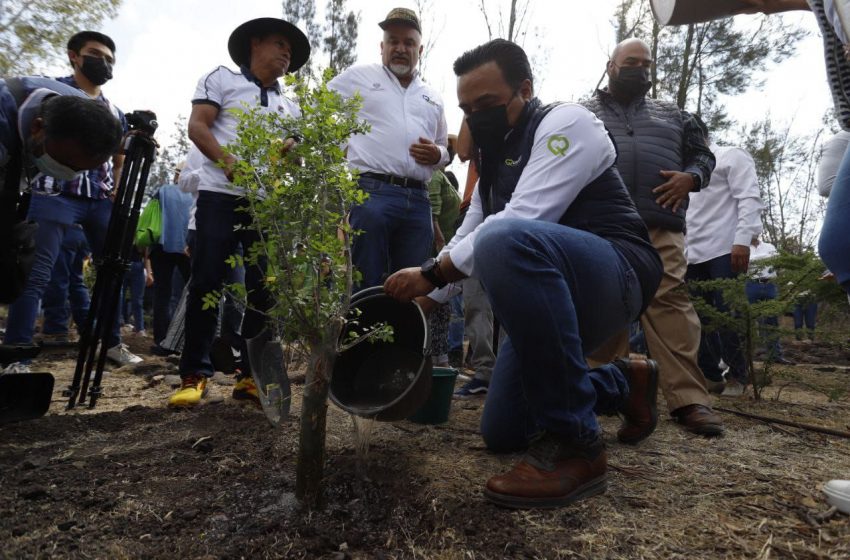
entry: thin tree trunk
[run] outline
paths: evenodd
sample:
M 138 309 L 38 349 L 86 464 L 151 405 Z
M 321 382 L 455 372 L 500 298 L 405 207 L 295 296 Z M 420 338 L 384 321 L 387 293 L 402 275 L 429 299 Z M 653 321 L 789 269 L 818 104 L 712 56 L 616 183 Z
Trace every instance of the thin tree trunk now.
M 651 96 L 654 100 L 658 98 L 658 77 L 657 73 L 658 57 L 658 51 L 660 31 L 661 29 L 657 21 L 653 18 L 651 53 L 653 61 L 651 68 L 651 76 L 652 88 Z
M 296 469 L 296 496 L 300 502 L 308 507 L 318 507 L 322 495 L 322 484 L 325 455 L 327 401 L 330 377 L 336 356 L 335 350 L 332 344 L 322 344 L 315 347 L 310 357 L 303 394 L 298 459 Z
M 508 40 L 516 43 L 516 38 L 514 37 L 516 18 L 516 6 L 517 0 L 511 0 L 510 14 L 509 19 Z
M 680 109 L 684 109 L 687 101 L 688 86 L 690 81 L 692 60 L 691 59 L 694 36 L 695 26 L 691 23 L 688 27 L 683 55 L 682 68 L 682 72 L 678 86 L 677 97 L 677 104 Z

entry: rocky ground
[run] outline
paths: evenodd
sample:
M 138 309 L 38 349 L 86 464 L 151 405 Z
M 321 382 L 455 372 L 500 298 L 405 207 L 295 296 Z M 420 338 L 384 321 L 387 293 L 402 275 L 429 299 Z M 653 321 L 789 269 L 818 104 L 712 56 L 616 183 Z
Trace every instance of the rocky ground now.
M 850 432 L 850 371 L 844 346 L 787 342 L 787 355 L 802 363 L 778 368 L 763 400 L 716 398 L 728 427 L 726 437 L 709 440 L 687 434 L 668 418 L 661 398 L 662 420 L 654 437 L 632 448 L 615 442 L 618 418 L 603 418 L 610 459 L 609 492 L 562 510 L 525 512 L 500 509 L 485 502 L 481 492 L 488 475 L 508 469 L 517 458 L 486 453 L 476 429 L 483 401 L 455 401 L 447 425 L 424 426 L 406 422 L 374 425 L 367 457 L 357 455 L 351 417 L 332 407 L 329 414 L 328 455 L 325 504 L 321 510 L 302 512 L 294 498 L 294 469 L 300 401 L 297 371 L 291 421 L 273 429 L 260 411 L 230 399 L 231 379 L 219 375 L 205 404 L 193 411 L 171 411 L 164 407 L 176 367 L 168 361 L 146 355 L 151 340 L 132 334 L 128 342 L 147 359 L 141 367 L 112 370 L 104 379 L 105 392 L 96 409 L 66 412 L 61 392 L 69 383 L 76 355 L 70 349 L 47 351 L 35 364 L 58 377 L 49 415 L 39 420 L 0 427 L 0 558 L 619 558 L 850 558 L 850 527 L 848 517 L 831 509 L 819 487 L 830 478 L 850 478 L 850 439 L 736 416 L 734 410 Z

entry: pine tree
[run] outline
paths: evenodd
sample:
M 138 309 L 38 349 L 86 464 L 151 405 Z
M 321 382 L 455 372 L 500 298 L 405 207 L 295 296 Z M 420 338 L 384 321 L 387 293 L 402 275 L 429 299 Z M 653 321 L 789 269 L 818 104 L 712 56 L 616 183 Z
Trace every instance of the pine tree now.
M 356 49 L 360 16 L 352 11 L 346 12 L 346 0 L 328 0 L 326 11 L 326 21 L 323 41 L 325 50 L 329 57 L 328 67 L 337 74 L 349 67 L 356 61 Z
M 350 66 L 356 61 L 356 49 L 360 17 L 359 13 L 347 10 L 346 0 L 327 0 L 324 25 L 317 22 L 317 10 L 315 0 L 282 0 L 282 17 L 304 30 L 311 44 L 311 56 L 307 64 L 298 73 L 303 76 L 308 76 L 314 79 L 318 77 L 320 64 L 316 62 L 326 55 L 328 59 L 327 67 L 338 73 Z
M 66 60 L 66 45 L 69 38 L 82 29 L 98 29 L 102 22 L 115 16 L 122 0 L 8 0 L 0 2 L 0 76 L 34 74 L 59 60 Z

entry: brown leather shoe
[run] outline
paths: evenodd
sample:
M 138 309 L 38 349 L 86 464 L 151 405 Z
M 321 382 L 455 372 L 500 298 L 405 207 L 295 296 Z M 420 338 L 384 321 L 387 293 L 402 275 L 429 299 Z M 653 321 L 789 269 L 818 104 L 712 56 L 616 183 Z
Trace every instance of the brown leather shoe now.
M 607 456 L 601 438 L 589 445 L 580 445 L 564 441 L 552 434 L 544 434 L 531 444 L 525 457 L 508 473 L 494 476 L 488 480 L 484 493 L 488 500 L 500 506 L 511 508 L 554 508 L 568 505 L 581 499 L 605 492 L 607 485 Z
M 708 437 L 713 437 L 723 435 L 724 431 L 723 423 L 721 419 L 710 407 L 699 404 L 693 404 L 673 410 L 670 414 L 690 432 Z
M 615 360 L 614 364 L 622 371 L 629 385 L 629 398 L 621 410 L 623 422 L 617 433 L 618 440 L 623 443 L 630 444 L 635 444 L 645 439 L 654 432 L 657 425 L 658 415 L 657 408 L 658 364 L 653 360 L 637 359 L 631 360 L 626 358 Z

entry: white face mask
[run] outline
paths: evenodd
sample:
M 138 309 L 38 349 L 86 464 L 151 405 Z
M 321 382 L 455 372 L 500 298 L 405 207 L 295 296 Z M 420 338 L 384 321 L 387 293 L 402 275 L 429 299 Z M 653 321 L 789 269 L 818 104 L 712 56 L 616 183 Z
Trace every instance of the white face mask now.
M 65 181 L 70 181 L 75 179 L 81 172 L 72 169 L 60 163 L 53 158 L 45 151 L 43 155 L 34 158 L 34 162 L 39 171 L 46 175 Z

